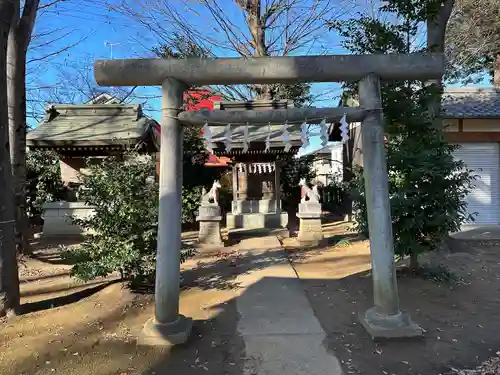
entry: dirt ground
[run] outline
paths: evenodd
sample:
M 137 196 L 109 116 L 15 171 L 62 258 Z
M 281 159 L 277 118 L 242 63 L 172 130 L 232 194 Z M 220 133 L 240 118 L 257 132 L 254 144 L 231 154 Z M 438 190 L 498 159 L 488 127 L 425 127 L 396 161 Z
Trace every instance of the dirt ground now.
M 460 246 L 459 252 L 438 253 L 426 260 L 436 264 L 446 265 L 457 276 L 463 279 L 458 282 L 438 284 L 432 281 L 413 277 L 399 270 L 398 283 L 401 308 L 410 314 L 414 321 L 424 328 L 425 332 L 423 339 L 374 343 L 358 321 L 357 314 L 372 306 L 372 282 L 370 271 L 369 246 L 367 242 L 353 240 L 349 246 L 342 242 L 329 251 L 300 252 L 291 254 L 297 273 L 303 282 L 314 311 L 328 335 L 328 347 L 340 358 L 346 374 L 436 374 L 455 373 L 460 369 L 473 369 L 488 358 L 496 356 L 500 346 L 500 248 Z M 495 371 L 490 374 L 500 374 L 498 363 Z
M 211 290 L 210 284 L 214 274 L 224 278 L 233 269 L 222 265 L 227 262 L 214 257 L 206 258 L 201 256 L 189 261 L 183 266 L 185 279 L 194 280 L 193 274 L 198 274 L 196 286 L 185 285 L 180 306 L 181 313 L 194 319 L 193 335 L 189 343 L 171 350 L 137 347 L 135 340 L 143 325 L 153 314 L 153 296 L 149 294 L 134 294 L 114 277 L 84 284 L 69 277 L 69 266 L 62 264 L 54 247 L 50 246 L 37 251 L 37 259 L 30 259 L 23 262 L 20 269 L 23 314 L 7 322 L 0 323 L 0 375 L 43 375 L 47 374 L 82 375 L 102 375 L 205 374 L 212 375 L 225 374 L 232 375 L 241 374 L 242 342 L 235 333 L 237 317 L 234 306 L 234 300 L 237 290 L 218 288 Z M 210 274 L 201 275 L 198 271 L 206 263 L 210 264 Z
M 34 375 L 57 374 L 100 375 L 243 374 L 244 342 L 236 332 L 237 314 L 235 304 L 239 291 L 232 281 L 238 274 L 248 271 L 245 261 L 237 251 L 212 255 L 199 255 L 182 265 L 184 282 L 180 308 L 182 313 L 195 319 L 195 328 L 190 342 L 172 350 L 136 347 L 134 338 L 153 312 L 153 297 L 147 294 L 134 294 L 113 278 L 83 285 L 69 277 L 69 266 L 61 263 L 54 248 L 50 246 L 38 251 L 38 259 L 28 259 L 20 269 L 24 314 L 0 325 L 0 375 Z M 464 282 L 449 284 L 441 284 L 401 274 L 399 278 L 400 305 L 427 331 L 423 339 L 374 343 L 357 321 L 357 313 L 372 306 L 369 248 L 367 243 L 345 232 L 345 225 L 332 224 L 324 227 L 330 243 L 322 248 L 299 250 L 293 247 L 293 239 L 284 239 L 283 243 L 299 276 L 318 319 L 327 333 L 325 344 L 340 358 L 346 374 L 413 374 L 432 375 L 453 373 L 453 369 L 473 368 L 500 350 L 500 253 L 497 247 L 461 247 L 460 252 L 436 254 L 431 260 L 448 266 Z

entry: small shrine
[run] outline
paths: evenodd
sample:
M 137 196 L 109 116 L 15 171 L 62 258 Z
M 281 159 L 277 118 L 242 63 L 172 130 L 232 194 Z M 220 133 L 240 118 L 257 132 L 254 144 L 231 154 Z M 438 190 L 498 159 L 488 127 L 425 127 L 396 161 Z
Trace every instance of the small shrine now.
M 46 109 L 45 118 L 37 127 L 27 133 L 27 146 L 31 149 L 36 149 L 44 151 L 55 151 L 59 156 L 60 162 L 61 178 L 67 189 L 67 196 L 65 201 L 46 203 L 44 207 L 44 223 L 43 236 L 76 235 L 82 232 L 81 228 L 72 224 L 70 217 L 86 217 L 94 211 L 84 203 L 78 200 L 78 189 L 81 184 L 80 175 L 86 173 L 86 162 L 89 157 L 91 162 L 99 163 L 102 158 L 109 156 L 120 156 L 127 150 L 133 149 L 146 153 L 155 153 L 159 148 L 156 128 L 160 125 L 144 114 L 140 105 L 133 105 L 121 104 L 114 97 L 104 94 L 87 103 L 78 105 L 61 104 L 49 105 Z
M 87 171 L 87 160 L 93 163 L 98 163 L 104 158 L 110 156 L 121 156 L 128 149 L 151 155 L 156 158 L 156 171 L 159 175 L 159 160 L 157 156 L 160 149 L 160 124 L 146 115 L 139 104 L 124 104 L 114 96 L 104 93 L 85 103 L 76 105 L 70 104 L 55 104 L 47 106 L 44 119 L 32 130 L 27 133 L 27 147 L 44 151 L 54 151 L 58 154 L 62 181 L 67 188 L 65 201 L 45 203 L 43 236 L 81 234 L 81 229 L 71 223 L 70 216 L 80 217 L 90 215 L 93 211 L 78 199 L 77 193 L 81 183 L 80 176 Z M 229 158 L 210 154 L 205 167 L 228 168 L 231 162 Z M 189 105 L 189 110 L 197 110 L 201 108 L 210 108 L 211 102 L 206 100 L 196 105 Z M 198 91 L 192 90 L 185 93 L 184 98 L 187 103 L 189 95 L 193 95 L 210 94 L 207 90 Z
M 277 124 L 257 125 L 247 124 L 240 126 L 210 126 L 212 150 L 215 155 L 229 157 L 233 160 L 232 181 L 233 198 L 231 210 L 226 217 L 226 225 L 229 230 L 252 229 L 273 229 L 286 228 L 288 221 L 288 214 L 282 210 L 280 194 L 280 170 L 283 162 L 296 154 L 302 145 L 300 124 L 289 125 L 284 136 L 284 124 Z M 243 111 L 247 110 L 264 111 L 293 108 L 293 101 L 285 100 L 270 101 L 261 100 L 257 101 L 222 102 L 215 102 L 214 110 L 233 111 Z

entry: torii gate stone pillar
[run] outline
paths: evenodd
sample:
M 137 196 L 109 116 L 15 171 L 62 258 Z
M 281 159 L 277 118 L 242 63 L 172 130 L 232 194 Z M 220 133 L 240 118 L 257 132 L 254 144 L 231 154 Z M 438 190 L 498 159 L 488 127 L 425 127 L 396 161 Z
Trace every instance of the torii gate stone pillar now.
M 359 315 L 360 321 L 373 338 L 382 338 L 409 337 L 422 335 L 422 330 L 419 326 L 412 322 L 408 315 L 400 312 L 394 257 L 392 223 L 390 212 L 390 203 L 388 197 L 388 182 L 381 95 L 379 78 L 374 75 L 368 75 L 359 82 L 359 95 L 360 105 L 368 111 L 362 122 L 361 131 L 363 150 L 363 170 L 365 182 L 365 193 L 368 217 L 369 237 L 371 252 L 373 283 L 374 307 Z M 379 216 L 382 211 L 386 214 Z
M 183 95 L 186 85 L 172 78 L 166 78 L 162 84 L 162 109 L 159 190 L 160 188 L 155 286 L 155 317 L 146 322 L 143 330 L 138 339 L 139 344 L 148 345 L 168 345 L 184 343 L 188 338 L 192 324 L 192 320 L 179 314 L 180 253 L 181 249 L 181 207 L 183 142 L 182 125 L 177 118 L 183 103 Z
M 162 85 L 162 103 L 160 179 L 160 198 L 156 266 L 155 316 L 146 323 L 138 342 L 147 345 L 172 345 L 186 342 L 191 329 L 191 320 L 179 314 L 181 230 L 182 148 L 182 124 L 201 127 L 206 122 L 210 125 L 250 123 L 265 126 L 269 123 L 299 123 L 308 118 L 320 123 L 322 117 L 328 122 L 336 121 L 346 114 L 349 122 L 362 121 L 362 134 L 366 198 L 368 211 L 374 297 L 374 307 L 360 314 L 360 321 L 373 338 L 409 337 L 422 335 L 422 329 L 400 310 L 394 259 L 392 225 L 390 210 L 379 80 L 425 80 L 441 78 L 444 71 L 443 54 L 417 53 L 413 54 L 341 55 L 212 59 L 141 59 L 96 61 L 94 65 L 95 76 L 98 84 L 108 86 L 149 86 Z M 336 82 L 359 81 L 360 108 L 299 108 L 263 111 L 208 111 L 180 112 L 185 85 L 250 84 L 270 84 L 274 83 L 293 84 L 299 82 Z

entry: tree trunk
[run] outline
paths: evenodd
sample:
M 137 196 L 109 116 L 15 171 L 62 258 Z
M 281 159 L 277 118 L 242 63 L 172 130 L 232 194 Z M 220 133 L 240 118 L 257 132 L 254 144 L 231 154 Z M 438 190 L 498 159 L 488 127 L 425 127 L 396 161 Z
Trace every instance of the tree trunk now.
M 241 7 L 243 5 L 247 13 L 247 22 L 252 38 L 252 46 L 254 49 L 254 57 L 263 57 L 268 56 L 268 49 L 266 45 L 265 30 L 265 23 L 268 21 L 263 19 L 261 12 L 261 0 L 251 0 L 242 4 L 241 1 L 237 1 Z M 265 99 L 270 100 L 272 97 L 271 86 L 266 84 L 264 84 L 255 86 L 257 90 L 260 99 Z
M 445 37 L 447 24 L 452 12 L 455 0 L 444 0 L 443 4 L 435 16 L 427 20 L 427 49 L 432 52 L 437 52 L 444 53 L 445 49 Z M 434 123 L 437 128 L 442 128 L 441 113 L 441 105 L 442 95 L 436 95 L 434 101 L 429 104 L 429 110 L 430 114 L 434 119 Z M 442 78 L 436 80 L 430 81 L 429 84 L 433 84 L 441 94 L 443 90 Z M 450 236 L 446 234 L 444 240 L 449 242 Z
M 19 253 L 30 254 L 31 250 L 28 239 L 28 221 L 26 211 L 26 138 L 27 127 L 26 118 L 26 90 L 25 86 L 26 74 L 26 56 L 36 18 L 39 0 L 24 0 L 22 15 L 20 15 L 21 0 L 14 0 L 14 14 L 9 35 L 7 59 L 8 89 L 9 127 L 10 153 L 15 196 L 14 195 L 16 226 L 16 246 Z
M 7 52 L 8 36 L 15 10 L 15 5 L 13 0 L 0 0 L 0 146 L 0 259 L 0 316 L 14 314 L 18 308 L 20 299 L 18 271 L 15 242 L 15 226 L 13 194 L 11 186 L 12 176 L 10 161 L 8 131 L 7 78 Z
M 434 16 L 427 19 L 427 49 L 432 52 L 444 53 L 445 49 L 445 36 L 447 24 L 451 14 L 455 1 L 456 0 L 444 0 L 443 3 L 438 11 Z M 441 127 L 441 95 L 435 95 L 436 99 L 429 106 L 429 110 L 431 115 L 434 119 L 436 127 Z M 429 81 L 428 84 L 435 85 L 436 90 L 438 90 L 442 94 L 443 86 L 442 78 Z
M 26 127 L 26 92 L 25 88 L 26 66 L 26 53 L 24 49 L 24 45 L 23 36 L 19 27 L 20 21 L 19 8 L 16 8 L 14 17 L 9 34 L 7 53 L 7 92 L 9 116 L 9 130 L 10 152 L 13 179 L 16 226 L 16 242 L 17 252 L 21 254 L 29 254 L 31 251 L 28 239 L 28 221 L 26 213 Z M 17 6 L 20 4 L 16 1 Z
M 419 262 L 418 254 L 412 253 L 410 255 L 410 268 L 413 273 L 417 273 L 420 267 Z
M 445 36 L 447 24 L 454 6 L 455 0 L 444 0 L 440 8 L 434 16 L 427 18 L 427 47 L 430 51 L 435 52 L 439 52 L 444 53 L 445 47 Z

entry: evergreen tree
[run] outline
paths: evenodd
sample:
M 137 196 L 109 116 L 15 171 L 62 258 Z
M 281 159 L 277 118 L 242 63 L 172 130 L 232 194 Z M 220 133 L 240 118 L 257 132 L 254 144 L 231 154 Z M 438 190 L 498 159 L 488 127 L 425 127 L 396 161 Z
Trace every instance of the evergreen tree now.
M 453 153 L 459 146 L 446 143 L 443 138 L 440 129 L 436 127 L 429 108 L 440 92 L 435 86 L 427 86 L 422 82 L 410 81 L 383 82 L 381 86 L 386 132 L 388 136 L 387 153 L 391 210 L 395 243 L 395 252 L 398 257 L 410 256 L 412 269 L 417 270 L 419 266 L 418 259 L 419 254 L 436 249 L 450 231 L 457 231 L 464 220 L 472 218 L 467 214 L 465 198 L 470 190 L 473 178 L 462 162 L 453 158 Z M 331 24 L 331 28 L 336 28 L 344 38 L 344 47 L 354 53 L 407 53 L 411 51 L 411 41 L 415 39 L 420 21 L 418 15 L 407 17 L 409 10 L 405 9 L 404 23 L 394 24 L 363 16 L 358 19 Z M 367 215 L 364 194 L 364 184 L 362 170 L 357 170 L 351 185 L 358 231 L 368 235 Z M 352 95 L 356 95 L 357 86 L 346 84 L 345 89 Z

